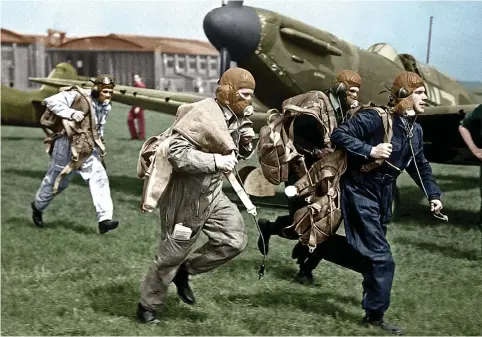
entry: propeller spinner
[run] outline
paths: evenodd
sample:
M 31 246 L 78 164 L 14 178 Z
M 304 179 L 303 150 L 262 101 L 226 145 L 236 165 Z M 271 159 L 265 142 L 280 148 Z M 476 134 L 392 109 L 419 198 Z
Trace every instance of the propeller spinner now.
M 251 55 L 256 49 L 260 41 L 261 25 L 259 18 L 254 9 L 250 7 L 243 6 L 243 1 L 223 1 L 223 6 L 212 10 L 205 16 L 203 24 L 204 31 L 208 39 L 220 52 L 220 76 L 229 68 L 231 60 L 237 62 Z

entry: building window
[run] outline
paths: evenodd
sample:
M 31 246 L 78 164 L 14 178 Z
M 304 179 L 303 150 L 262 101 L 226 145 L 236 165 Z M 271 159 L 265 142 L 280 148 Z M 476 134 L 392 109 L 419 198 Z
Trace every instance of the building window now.
M 202 59 L 200 66 L 201 70 L 206 70 L 207 68 L 207 63 L 203 60 Z
M 191 69 L 195 70 L 196 68 L 196 60 L 192 60 L 190 61 L 189 62 L 189 69 Z
M 210 66 L 211 71 L 212 70 L 216 70 L 217 68 L 217 63 L 211 63 Z
M 178 63 L 178 68 L 181 69 L 185 69 L 185 61 L 183 60 L 179 60 Z
M 172 60 L 168 60 L 167 63 L 167 68 L 174 68 L 174 61 Z

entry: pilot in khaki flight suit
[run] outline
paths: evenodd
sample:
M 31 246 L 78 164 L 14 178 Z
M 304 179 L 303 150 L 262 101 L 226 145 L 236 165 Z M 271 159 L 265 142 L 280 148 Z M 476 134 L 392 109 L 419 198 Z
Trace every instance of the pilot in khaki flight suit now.
M 152 324 L 160 323 L 155 314 L 162 305 L 167 294 L 168 286 L 172 282 L 176 285 L 179 297 L 187 304 L 194 304 L 195 299 L 188 282 L 188 276 L 208 272 L 232 259 L 243 251 L 247 244 L 247 234 L 243 219 L 238 209 L 227 197 L 222 190 L 223 172 L 228 172 L 234 169 L 239 158 L 245 158 L 253 152 L 252 140 L 255 134 L 248 116 L 253 113 L 252 96 L 255 86 L 255 80 L 247 70 L 240 68 L 231 68 L 224 73 L 219 82 L 215 99 L 210 98 L 191 104 L 186 104 L 179 107 L 176 120 L 170 130 L 170 135 L 166 140 L 167 144 L 166 159 L 171 165 L 170 181 L 160 199 L 161 243 L 156 256 L 141 286 L 137 317 L 140 322 Z M 193 248 L 202 231 L 209 239 L 202 247 Z M 152 172 L 152 177 L 163 172 Z M 164 159 L 157 157 L 156 163 Z

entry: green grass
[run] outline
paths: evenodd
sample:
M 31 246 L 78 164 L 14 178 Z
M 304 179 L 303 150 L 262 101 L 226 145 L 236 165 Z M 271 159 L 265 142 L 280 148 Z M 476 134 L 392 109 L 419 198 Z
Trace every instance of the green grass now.
M 323 261 L 315 272 L 316 282 L 315 286 L 301 286 L 291 280 L 297 269 L 290 255 L 294 242 L 273 237 L 267 262 L 265 279 L 258 281 L 257 272 L 261 257 L 256 248 L 257 232 L 251 218 L 243 211 L 251 242 L 241 255 L 212 272 L 193 277 L 191 283 L 197 299 L 196 306 L 188 306 L 177 298 L 174 285 L 170 288 L 165 308 L 160 314 L 162 324 L 153 327 L 136 324 L 134 317 L 139 295 L 139 286 L 159 244 L 158 212 L 140 214 L 139 206 L 142 181 L 136 178 L 136 162 L 141 143 L 129 141 L 126 120 L 128 107 L 116 104 L 109 119 L 106 138 L 108 149 L 106 160 L 114 205 L 115 218 L 121 221 L 119 229 L 102 236 L 98 235 L 95 213 L 87 186 L 79 177 L 75 178 L 68 189 L 54 199 L 44 216 L 47 227 L 39 230 L 32 224 L 30 204 L 48 167 L 48 156 L 44 153 L 42 130 L 2 126 L 2 177 L 1 196 L 2 262 L 1 333 L 7 335 L 382 335 L 377 329 L 361 327 L 358 323 L 363 314 L 360 304 L 361 296 L 361 275 Z M 431 217 L 421 192 L 405 173 L 399 180 L 402 201 L 400 217 L 390 225 L 388 235 L 396 263 L 391 307 L 387 313 L 387 320 L 405 327 L 407 335 L 482 335 L 482 274 L 481 237 L 475 225 L 479 208 L 478 167 L 433 165 L 434 172 L 445 194 L 443 199 L 450 222 L 445 224 Z M 147 112 L 147 135 L 157 135 L 172 122 L 173 118 Z M 285 210 L 259 209 L 259 216 L 273 219 Z

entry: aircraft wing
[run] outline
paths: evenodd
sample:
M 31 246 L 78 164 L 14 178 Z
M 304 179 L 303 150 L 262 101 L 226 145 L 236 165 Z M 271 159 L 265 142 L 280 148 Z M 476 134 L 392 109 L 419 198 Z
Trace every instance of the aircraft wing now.
M 189 94 L 167 92 L 153 89 L 139 88 L 130 86 L 116 85 L 114 91 L 113 101 L 129 105 L 139 106 L 145 109 L 162 112 L 171 115 L 175 115 L 180 104 L 197 102 L 207 97 L 206 96 Z M 83 88 L 90 89 L 92 85 L 92 82 L 67 79 L 45 78 L 29 78 L 30 81 L 58 88 L 68 86 L 76 85 Z
M 153 89 L 139 88 L 130 86 L 116 85 L 114 89 L 113 101 L 129 105 L 141 107 L 148 110 L 155 111 L 175 116 L 179 106 L 185 103 L 193 103 L 209 97 L 195 94 L 177 93 Z M 75 85 L 83 88 L 90 89 L 93 82 L 67 79 L 49 78 L 29 78 L 30 81 L 57 88 Z M 266 124 L 266 114 L 267 108 L 255 99 L 253 105 L 255 112 L 250 118 L 253 121 L 255 132 L 259 132 L 262 126 Z
M 468 113 L 474 110 L 478 105 L 479 104 L 471 104 L 469 105 L 462 105 L 440 106 L 433 106 L 425 107 L 424 112 L 424 113 L 418 116 L 423 117 L 424 116 L 439 115 L 437 116 L 444 115 L 459 115 L 463 116 Z

